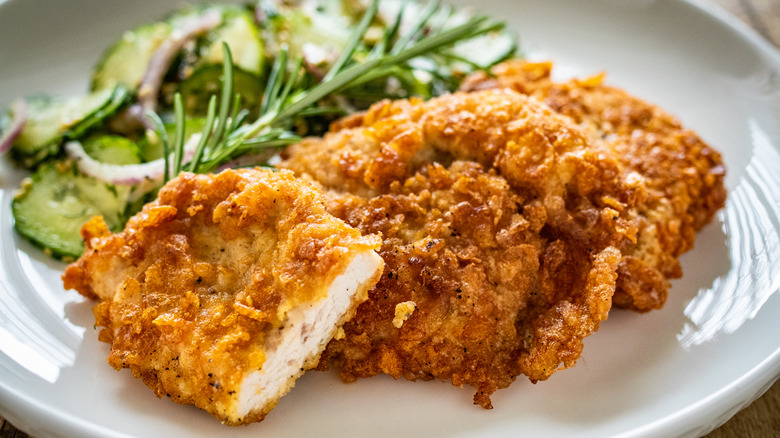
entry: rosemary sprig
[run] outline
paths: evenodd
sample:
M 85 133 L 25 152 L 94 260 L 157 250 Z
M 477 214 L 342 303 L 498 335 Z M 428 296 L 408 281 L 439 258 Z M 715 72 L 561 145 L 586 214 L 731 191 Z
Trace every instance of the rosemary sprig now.
M 154 126 L 158 137 L 163 147 L 163 159 L 164 163 L 163 182 L 167 182 L 170 177 L 170 147 L 166 130 L 164 124 L 158 114 L 152 111 L 147 111 L 146 116 L 150 119 Z
M 209 138 L 206 134 L 201 136 L 194 152 L 192 161 L 188 165 L 187 169 L 190 171 L 196 171 L 198 165 L 203 157 L 204 151 Z M 213 126 L 216 112 L 216 96 L 211 95 L 207 111 L 206 121 L 204 126 L 210 127 Z M 230 131 L 236 128 L 231 124 Z
M 205 125 L 192 159 L 187 165 L 183 165 L 183 133 L 184 119 L 181 110 L 181 96 L 175 97 L 177 134 L 174 149 L 173 176 L 182 169 L 198 173 L 209 172 L 242 155 L 265 149 L 285 146 L 301 140 L 290 128 L 292 119 L 337 112 L 339 108 L 315 106 L 326 97 L 389 76 L 402 76 L 404 71 L 411 71 L 408 61 L 416 57 L 436 54 L 458 42 L 502 28 L 503 23 L 478 15 L 455 27 L 444 29 L 442 23 L 429 23 L 441 6 L 439 0 L 434 0 L 426 6 L 408 32 L 400 36 L 400 27 L 404 12 L 403 6 L 392 24 L 386 28 L 378 43 L 367 53 L 363 44 L 365 34 L 378 13 L 379 0 L 373 0 L 348 40 L 340 55 L 319 83 L 309 87 L 301 79 L 304 73 L 302 59 L 298 58 L 290 62 L 287 50 L 282 48 L 275 59 L 260 106 L 260 116 L 253 123 L 243 124 L 247 112 L 239 113 L 237 96 L 233 99 L 233 65 L 230 50 L 223 42 L 224 59 L 221 98 L 217 110 L 216 97 L 210 100 Z M 167 159 L 170 151 L 158 116 L 154 122 L 160 131 Z M 362 49 L 364 56 L 357 56 Z M 168 166 L 166 161 L 166 179 Z
M 372 1 L 364 14 L 355 30 L 352 33 L 345 47 L 341 52 L 339 57 L 322 80 L 324 84 L 331 80 L 338 74 L 351 58 L 355 50 L 359 44 L 368 28 L 378 12 L 379 1 Z
M 397 54 L 403 50 L 417 37 L 420 32 L 424 29 L 425 25 L 438 9 L 440 5 L 440 0 L 433 0 L 427 4 L 425 8 L 420 13 L 418 18 L 411 27 L 398 41 L 393 47 L 390 53 Z
M 185 124 L 184 113 L 181 94 L 176 93 L 174 97 L 174 109 L 176 121 L 175 128 L 174 154 L 173 169 L 172 171 L 173 175 L 178 175 L 183 167 L 185 135 Z

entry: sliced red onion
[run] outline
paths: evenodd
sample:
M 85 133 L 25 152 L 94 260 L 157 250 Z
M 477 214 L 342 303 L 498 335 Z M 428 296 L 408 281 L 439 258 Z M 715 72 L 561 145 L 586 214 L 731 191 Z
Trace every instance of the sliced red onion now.
M 327 50 L 323 47 L 312 43 L 305 43 L 301 48 L 304 66 L 319 82 L 323 79 L 327 72 L 327 68 L 335 62 L 339 54 Z
M 20 98 L 11 103 L 10 108 L 13 115 L 11 122 L 0 137 L 0 156 L 6 153 L 10 150 L 13 143 L 23 130 L 27 120 L 27 106 L 25 100 Z
M 179 27 L 173 30 L 171 34 L 157 49 L 150 60 L 139 87 L 139 102 L 143 108 L 154 111 L 157 105 L 157 98 L 164 77 L 174 59 L 187 42 L 219 25 L 222 18 L 220 12 L 215 9 L 209 9 L 201 15 L 187 20 Z
M 65 144 L 65 151 L 70 158 L 76 160 L 79 170 L 85 174 L 107 183 L 119 185 L 136 185 L 148 183 L 161 183 L 164 176 L 165 160 L 161 158 L 156 160 L 141 164 L 123 165 L 109 164 L 97 161 L 88 155 L 79 142 L 72 141 Z M 184 145 L 183 164 L 188 163 L 192 158 L 202 134 L 193 134 Z
M 254 10 L 254 17 L 257 24 L 264 24 L 268 17 L 268 15 L 262 5 L 259 1 Z

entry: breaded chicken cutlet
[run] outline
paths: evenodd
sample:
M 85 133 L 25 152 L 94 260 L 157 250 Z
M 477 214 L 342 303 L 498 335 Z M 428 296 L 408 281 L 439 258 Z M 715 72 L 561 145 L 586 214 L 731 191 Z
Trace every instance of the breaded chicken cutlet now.
M 441 96 L 426 102 L 415 100 L 384 102 L 334 125 L 324 139 L 308 139 L 287 149 L 281 165 L 318 182 L 326 192 L 328 211 L 365 233 L 381 233 L 384 239 L 380 253 L 386 264 L 384 274 L 354 318 L 344 326 L 346 337 L 331 341 L 320 363 L 326 369 L 329 359 L 339 366 L 345 381 L 385 373 L 397 378 L 451 380 L 454 385 L 475 387 L 474 403 L 491 408 L 490 394 L 507 386 L 520 374 L 534 381 L 546 379 L 556 371 L 573 365 L 582 352 L 582 339 L 593 333 L 607 316 L 611 304 L 621 255 L 618 249 L 634 238 L 635 228 L 628 212 L 635 203 L 641 187 L 623 179 L 618 162 L 574 124 L 533 99 L 512 91 L 499 90 Z
M 216 175 L 182 174 L 160 189 L 158 199 L 130 220 L 123 232 L 111 234 L 99 216 L 85 225 L 82 232 L 87 248 L 85 254 L 67 268 L 63 276 L 65 286 L 99 302 L 94 309 L 96 325 L 104 327 L 98 338 L 112 345 L 107 362 L 116 369 L 128 368 L 160 397 L 164 395 L 176 402 L 199 406 L 231 426 L 262 420 L 305 370 L 317 364 L 321 351 L 377 281 L 384 264 L 375 251 L 381 243 L 377 236 L 364 236 L 325 211 L 322 194 L 311 184 L 295 179 L 290 171 L 255 170 L 225 171 Z
M 720 154 L 702 141 L 696 133 L 683 127 L 676 119 L 660 108 L 603 83 L 603 74 L 582 80 L 576 79 L 560 83 L 551 80 L 552 64 L 548 62 L 534 63 L 522 61 L 510 61 L 494 67 L 492 74 L 478 73 L 466 79 L 460 89 L 467 91 L 494 89 L 510 89 L 537 98 L 555 111 L 570 118 L 584 130 L 593 141 L 603 140 L 613 157 L 619 161 L 625 178 L 641 181 L 643 193 L 633 212 L 637 230 L 637 241 L 627 241 L 619 248 L 624 255 L 620 263 L 617 289 L 613 301 L 616 306 L 644 312 L 662 307 L 668 297 L 669 279 L 679 277 L 683 274 L 677 257 L 693 247 L 696 232 L 711 221 L 716 211 L 724 205 L 726 197 L 724 183 L 725 169 Z

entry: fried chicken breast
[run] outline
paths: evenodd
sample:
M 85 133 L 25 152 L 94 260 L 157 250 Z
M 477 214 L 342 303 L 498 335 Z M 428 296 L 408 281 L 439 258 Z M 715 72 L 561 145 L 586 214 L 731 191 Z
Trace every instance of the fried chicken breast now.
M 600 142 L 591 142 L 586 134 L 570 121 L 533 99 L 512 91 L 496 90 L 443 96 L 424 102 L 416 99 L 381 103 L 337 123 L 323 139 L 308 139 L 287 149 L 281 165 L 318 182 L 326 192 L 328 211 L 366 234 L 381 233 L 384 239 L 380 253 L 386 264 L 384 274 L 350 322 L 344 325 L 345 338 L 331 341 L 319 365 L 327 369 L 329 359 L 340 367 L 342 378 L 348 381 L 385 372 L 396 378 L 450 380 L 455 386 L 470 385 L 476 389 L 474 403 L 490 409 L 490 394 L 524 374 L 534 381 L 546 379 L 556 371 L 573 365 L 581 353 L 583 339 L 597 330 L 611 306 L 621 254 L 618 248 L 635 238 L 635 229 L 628 211 L 636 202 L 641 187 L 623 179 L 620 167 Z
M 685 128 L 672 116 L 660 108 L 603 83 L 603 75 L 557 83 L 551 80 L 552 64 L 511 61 L 494 67 L 492 74 L 478 73 L 464 80 L 462 90 L 510 89 L 537 98 L 555 111 L 570 118 L 584 130 L 592 141 L 603 140 L 612 156 L 619 162 L 625 179 L 640 181 L 642 188 L 641 200 L 632 210 L 637 230 L 637 240 L 626 240 L 619 248 L 624 255 L 620 263 L 617 289 L 613 301 L 616 306 L 644 312 L 662 307 L 668 295 L 669 279 L 681 277 L 682 273 L 678 257 L 693 247 L 696 231 L 711 221 L 716 211 L 725 205 L 726 193 L 724 185 L 725 169 L 720 154 L 709 146 L 694 132 Z
M 382 271 L 383 262 L 374 250 L 381 244 L 378 236 L 366 236 L 325 212 L 322 195 L 311 184 L 295 179 L 290 171 L 230 170 L 214 175 L 182 174 L 160 190 L 158 199 L 130 220 L 123 232 L 111 235 L 102 219 L 95 218 L 81 230 L 88 249 L 82 257 L 67 268 L 63 276 L 65 287 L 101 302 L 94 307 L 96 325 L 104 327 L 98 338 L 112 345 L 107 362 L 116 369 L 128 368 L 158 394 L 183 404 L 195 404 L 230 425 L 262 420 L 305 370 L 315 365 L 326 344 L 362 302 Z

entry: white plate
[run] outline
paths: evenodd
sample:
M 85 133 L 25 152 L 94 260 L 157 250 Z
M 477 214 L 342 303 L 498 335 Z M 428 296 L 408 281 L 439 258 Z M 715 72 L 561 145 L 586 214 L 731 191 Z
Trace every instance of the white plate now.
M 608 81 L 667 108 L 725 154 L 730 195 L 726 209 L 699 235 L 695 249 L 683 257 L 684 279 L 674 282 L 666 308 L 644 315 L 615 310 L 599 332 L 588 339 L 578 365 L 534 386 L 523 379 L 494 395 L 492 412 L 471 405 L 471 388 L 457 389 L 448 383 L 394 381 L 386 375 L 343 385 L 334 373 L 309 372 L 263 423 L 237 428 L 223 426 L 200 410 L 158 399 L 126 370 L 117 373 L 106 364 L 107 345 L 97 342 L 90 302 L 62 289 L 59 278 L 63 265 L 50 260 L 14 234 L 9 206 L 14 189 L 24 174 L 0 159 L 0 414 L 34 436 L 321 436 L 325 437 L 402 436 L 696 436 L 718 425 L 763 392 L 780 373 L 780 105 L 780 55 L 745 26 L 713 7 L 672 0 L 537 1 L 461 0 L 509 22 L 518 31 L 530 56 L 551 56 L 566 73 L 608 72 Z M 53 0 L 0 1 L 0 105 L 5 106 L 14 96 L 36 92 L 72 94 L 84 91 L 91 66 L 104 46 L 130 27 L 158 17 L 175 2 L 83 0 L 65 2 Z

